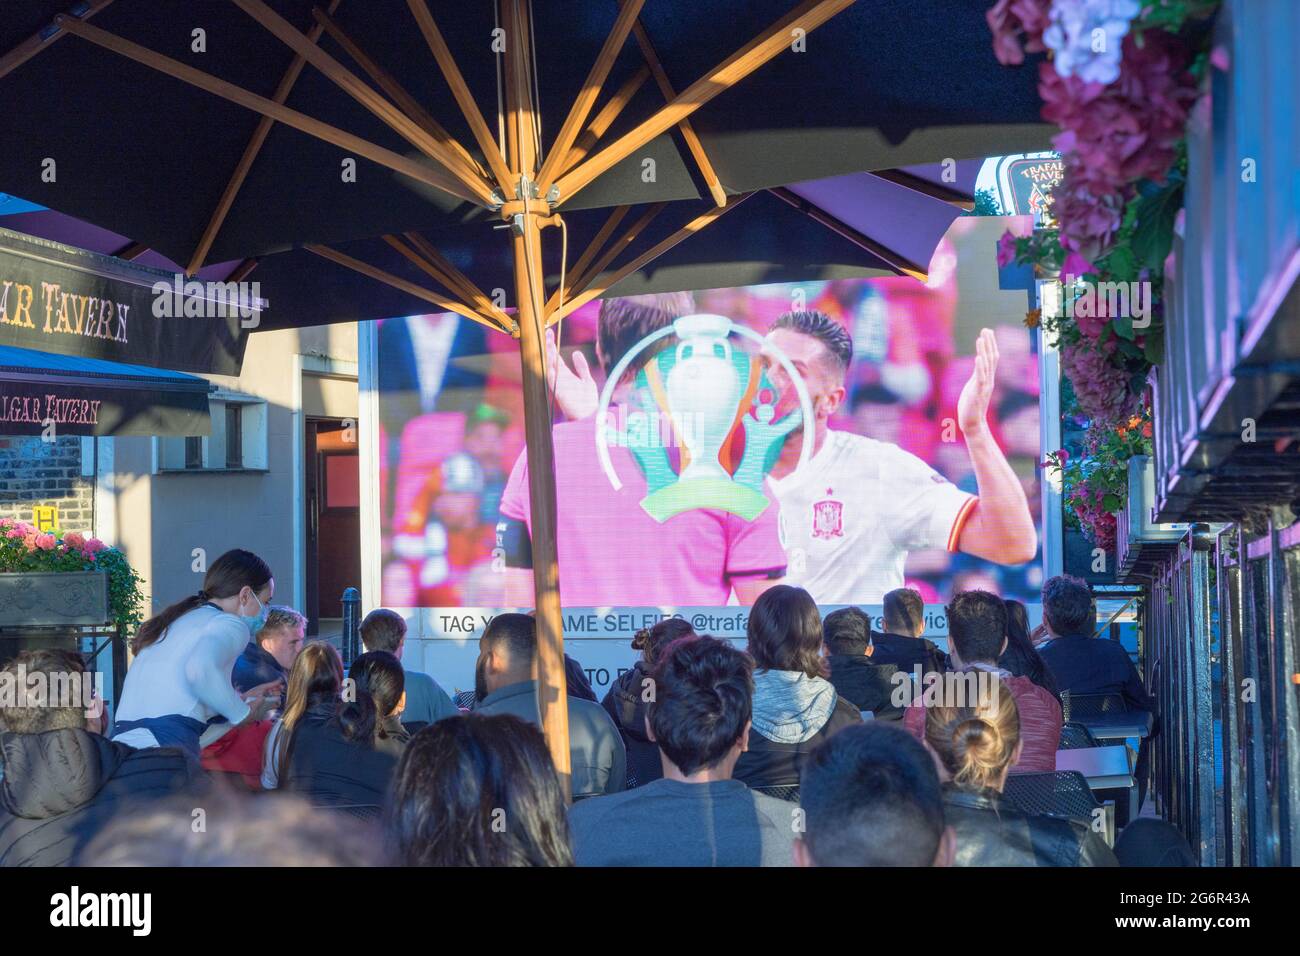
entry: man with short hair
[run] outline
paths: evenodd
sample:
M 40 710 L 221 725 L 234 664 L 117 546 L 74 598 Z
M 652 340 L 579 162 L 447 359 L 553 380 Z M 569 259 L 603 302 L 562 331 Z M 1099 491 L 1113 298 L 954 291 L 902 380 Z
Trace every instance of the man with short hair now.
M 869 616 L 859 608 L 849 607 L 834 611 L 823 619 L 823 637 L 830 669 L 830 681 L 840 696 L 876 719 L 900 720 L 904 712 L 891 701 L 899 668 L 892 664 L 878 664 L 874 655 L 876 650 Z
M 430 675 L 409 669 L 404 665 L 406 704 L 402 714 L 402 723 L 416 730 L 446 717 L 458 715 L 459 710 L 447 694 Z M 360 635 L 365 652 L 384 651 L 391 653 L 401 662 L 407 630 L 406 620 L 395 611 L 385 608 L 376 608 L 366 615 L 360 626 Z
M 957 419 L 976 478 L 978 498 L 959 489 L 923 461 L 895 445 L 828 427 L 846 397 L 846 375 L 854 354 L 851 336 L 839 322 L 820 311 L 795 311 L 780 316 L 769 331 L 764 356 L 769 377 L 787 406 L 794 402 L 792 382 L 777 356 L 784 353 L 804 382 L 814 409 L 813 453 L 806 467 L 798 470 L 805 430 L 797 427 L 789 435 L 767 481 L 779 500 L 791 561 L 791 581 L 807 589 L 820 604 L 874 603 L 903 583 L 904 564 L 910 550 L 939 549 L 965 553 L 1007 566 L 1031 561 L 1037 550 L 1037 534 L 1022 484 L 993 437 L 986 420 L 999 356 L 993 331 L 984 328 L 978 336 L 973 374 L 959 397 Z
M 664 777 L 632 790 L 575 804 L 569 815 L 575 860 L 579 866 L 790 866 L 798 805 L 755 792 L 731 775 L 748 742 L 753 696 L 752 663 L 744 653 L 713 637 L 687 637 L 674 641 L 664 651 L 651 676 L 653 695 L 646 717 L 646 733 L 659 747 Z
M 1060 691 L 1072 694 L 1115 694 L 1122 697 L 1128 709 L 1153 714 L 1152 733 L 1141 740 L 1134 769 L 1139 789 L 1139 801 L 1145 798 L 1151 750 L 1151 739 L 1159 730 L 1155 717 L 1158 713 L 1158 702 L 1149 692 L 1127 652 L 1119 642 L 1094 637 L 1096 614 L 1091 589 L 1083 579 L 1067 575 L 1052 577 L 1044 583 L 1042 591 L 1044 625 L 1052 638 L 1038 649 Z
M 82 847 L 117 815 L 142 808 L 152 801 L 199 784 L 203 778 L 197 762 L 176 748 L 137 749 L 107 738 L 90 729 L 102 710 L 102 702 L 92 697 L 91 678 L 80 655 L 59 649 L 24 650 L 0 672 L 0 757 L 3 761 L 3 779 L 0 783 L 0 866 L 68 866 Z
M 556 370 L 556 402 L 573 420 L 553 426 L 555 478 L 558 507 L 556 535 L 561 576 L 561 602 L 566 606 L 715 606 L 728 604 L 733 588 L 739 603 L 747 605 L 784 575 L 787 561 L 780 534 L 779 507 L 774 498 L 750 521 L 719 507 L 689 506 L 660 521 L 641 505 L 651 487 L 630 443 L 610 443 L 608 463 L 622 484 L 615 490 L 597 452 L 596 386 L 583 360 L 576 375 L 557 356 L 547 364 Z M 607 376 L 643 339 L 695 310 L 689 293 L 610 298 L 601 304 L 598 322 L 597 356 Z M 512 606 L 533 605 L 532 523 L 526 449 L 517 459 L 503 496 L 497 536 L 506 567 L 506 603 Z M 657 386 L 638 387 L 637 376 L 673 340 L 670 335 L 637 354 L 617 383 L 609 413 L 616 422 L 644 415 L 643 405 Z M 652 445 L 661 439 L 657 429 L 645 439 Z
M 940 782 L 933 759 L 923 745 L 895 726 L 873 722 L 844 728 L 810 756 L 801 773 L 800 805 L 804 815 L 804 834 L 795 842 L 795 858 L 797 865 L 846 867 L 951 866 L 955 851 L 954 831 L 945 826 Z
M 1002 686 L 1012 693 L 1019 711 L 1022 751 L 1020 759 L 1011 769 L 1011 773 L 1054 772 L 1063 721 L 1061 705 L 1054 695 L 1025 676 L 1014 676 L 999 667 L 998 660 L 1007 644 L 1007 610 L 1002 598 L 987 591 L 971 590 L 955 595 L 947 608 L 949 627 L 951 664 L 957 673 L 987 672 L 998 677 Z M 920 741 L 924 739 L 926 713 L 924 704 L 925 682 L 913 690 L 914 696 L 905 713 L 903 726 Z M 935 675 L 943 692 L 952 684 L 951 675 Z
M 538 697 L 536 621 L 531 615 L 504 612 L 493 617 L 480 638 L 480 652 L 476 664 L 476 714 L 508 713 L 542 727 Z M 567 696 L 571 761 L 571 790 L 575 798 L 620 791 L 626 786 L 626 757 L 624 745 L 616 727 L 602 706 L 590 700 Z
M 232 683 L 236 690 L 245 694 L 260 686 L 278 681 L 287 683 L 287 676 L 305 640 L 306 618 L 294 609 L 286 606 L 273 605 L 268 608 L 267 617 L 255 639 L 250 641 L 235 663 L 232 672 Z
M 1043 621 L 1052 639 L 1038 649 L 1061 690 L 1077 694 L 1113 694 L 1122 696 L 1129 708 L 1155 713 L 1158 705 L 1146 688 L 1127 652 L 1117 641 L 1093 638 L 1096 618 L 1091 590 L 1086 582 L 1077 577 L 1062 575 L 1048 579 L 1042 587 Z
M 898 588 L 885 593 L 883 600 L 883 616 L 884 632 L 874 636 L 876 662 L 896 665 L 899 670 L 911 674 L 919 665 L 923 674 L 944 669 L 944 655 L 937 645 L 922 636 L 926 627 L 924 619 L 924 601 L 919 591 L 911 588 Z

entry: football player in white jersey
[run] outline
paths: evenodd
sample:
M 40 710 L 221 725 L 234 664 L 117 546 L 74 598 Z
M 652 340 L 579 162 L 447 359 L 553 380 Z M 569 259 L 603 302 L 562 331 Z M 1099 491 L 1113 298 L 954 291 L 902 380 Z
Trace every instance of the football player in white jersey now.
M 807 466 L 796 473 L 805 430 L 794 428 L 767 480 L 780 502 L 789 562 L 786 581 L 806 588 L 820 604 L 880 603 L 887 591 L 903 586 L 904 561 L 910 550 L 947 548 L 1008 566 L 1031 561 L 1037 550 L 1037 533 L 1022 485 L 989 431 L 986 417 L 995 382 L 998 352 L 993 331 L 984 328 L 978 337 L 974 371 L 958 398 L 958 420 L 977 480 L 978 497 L 963 492 L 919 458 L 893 444 L 829 428 L 828 423 L 846 397 L 845 376 L 853 354 L 852 338 L 838 322 L 820 311 L 784 313 L 769 330 L 767 341 L 786 355 L 802 377 L 812 400 L 815 419 L 814 452 Z M 789 389 L 788 375 L 766 349 L 768 378 L 784 394 Z

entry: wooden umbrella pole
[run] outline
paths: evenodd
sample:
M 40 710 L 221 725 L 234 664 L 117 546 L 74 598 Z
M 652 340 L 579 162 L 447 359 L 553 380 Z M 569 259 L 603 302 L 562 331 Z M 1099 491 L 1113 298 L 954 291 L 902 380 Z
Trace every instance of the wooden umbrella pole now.
M 544 270 L 540 242 L 541 219 L 551 215 L 545 202 L 521 195 L 501 210 L 511 225 L 513 261 L 517 303 L 529 485 L 537 644 L 537 690 L 542 727 L 566 800 L 570 792 L 571 768 L 557 541 L 557 509 L 551 407 L 545 364 Z M 501 7 L 507 38 L 505 80 L 507 123 L 515 135 L 509 137 L 511 172 L 524 187 L 535 181 L 537 168 L 532 83 L 528 68 L 531 40 L 525 5 L 516 0 L 504 0 Z

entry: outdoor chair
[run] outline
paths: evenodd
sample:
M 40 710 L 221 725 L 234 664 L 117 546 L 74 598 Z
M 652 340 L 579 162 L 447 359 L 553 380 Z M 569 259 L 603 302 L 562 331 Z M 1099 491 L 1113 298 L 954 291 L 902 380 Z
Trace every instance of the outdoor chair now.
M 1027 814 L 1079 819 L 1091 824 L 1094 811 L 1101 806 L 1090 788 L 1086 778 L 1078 771 L 1057 771 L 1049 773 L 1015 774 L 1008 776 L 1002 797 L 1015 808 Z
M 1086 725 L 1073 721 L 1067 721 L 1062 727 L 1058 749 L 1063 750 L 1092 748 L 1100 745 Z
M 1073 694 L 1065 690 L 1061 695 L 1063 718 L 1067 722 L 1114 713 L 1127 712 L 1129 708 L 1120 694 Z

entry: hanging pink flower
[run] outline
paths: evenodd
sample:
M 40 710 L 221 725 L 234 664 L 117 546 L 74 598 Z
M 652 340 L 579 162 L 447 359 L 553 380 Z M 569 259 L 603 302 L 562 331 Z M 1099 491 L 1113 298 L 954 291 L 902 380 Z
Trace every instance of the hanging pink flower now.
M 43 533 L 36 536 L 34 544 L 36 549 L 48 551 L 54 550 L 57 544 L 57 539 L 53 533 Z
M 1042 41 L 1042 33 L 1050 25 L 1051 0 L 999 0 L 986 14 L 986 20 L 993 35 L 995 56 L 1002 65 L 1020 65 L 1023 61 L 1025 52 L 1042 52 L 1046 49 Z
M 997 248 L 997 264 L 999 268 L 1005 268 L 1014 262 L 1016 257 L 1016 237 L 1009 231 L 1005 231 L 998 241 Z
M 86 549 L 90 551 L 93 554 L 97 554 L 107 549 L 107 545 L 99 539 L 91 537 L 86 543 Z
M 76 531 L 72 531 L 64 534 L 63 543 L 70 549 L 81 549 L 85 543 L 84 535 Z
M 1094 265 L 1076 251 L 1072 250 L 1067 253 L 1060 271 L 1062 276 L 1072 276 L 1077 277 L 1094 272 Z

